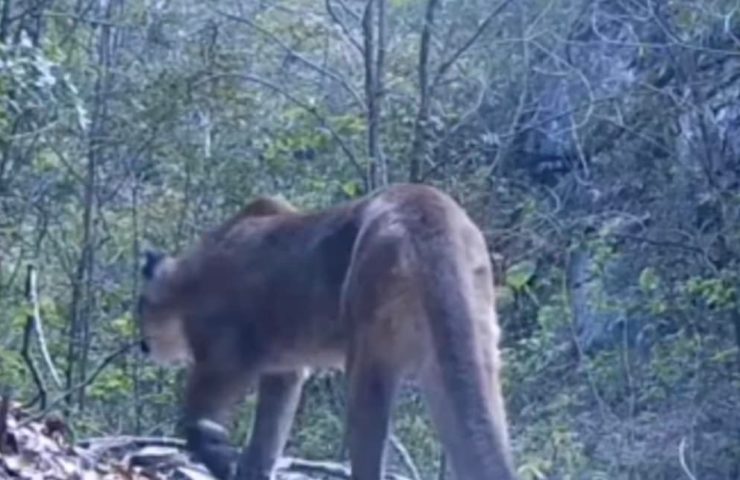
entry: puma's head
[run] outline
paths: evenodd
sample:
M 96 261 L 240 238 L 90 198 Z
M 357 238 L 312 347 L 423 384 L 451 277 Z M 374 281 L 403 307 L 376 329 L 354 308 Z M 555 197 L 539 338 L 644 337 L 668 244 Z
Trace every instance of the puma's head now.
M 140 331 L 142 336 L 141 349 L 155 361 L 162 364 L 180 364 L 188 362 L 191 356 L 190 349 L 184 332 L 181 299 L 177 291 L 177 260 L 164 254 L 148 251 L 145 255 L 144 265 L 142 269 L 143 283 L 138 299 L 137 314 Z

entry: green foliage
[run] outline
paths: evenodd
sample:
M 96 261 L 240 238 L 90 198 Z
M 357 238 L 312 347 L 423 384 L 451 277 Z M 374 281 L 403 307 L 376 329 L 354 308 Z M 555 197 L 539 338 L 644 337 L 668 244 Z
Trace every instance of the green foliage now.
M 293 436 L 289 444 L 290 449 L 308 457 L 316 459 L 336 457 L 342 446 L 345 431 L 344 426 L 344 417 L 329 407 L 330 403 L 322 391 L 318 389 L 314 390 L 309 387 L 305 391 L 311 391 L 311 396 L 304 394 L 302 411 L 296 421 L 301 428 L 294 429 Z
M 687 294 L 700 300 L 706 303 L 709 308 L 714 308 L 722 310 L 731 310 L 737 307 L 736 287 L 734 282 L 729 279 L 719 278 L 689 278 L 684 287 Z
M 12 134 L 8 129 L 12 126 L 9 119 L 21 113 L 34 109 L 44 108 L 51 112 L 64 115 L 64 111 L 56 110 L 71 107 L 73 114 L 69 119 L 76 121 L 77 127 L 85 129 L 89 121 L 86 109 L 81 101 L 76 87 L 58 63 L 53 61 L 40 49 L 32 46 L 25 36 L 20 43 L 14 45 L 0 44 L 0 92 L 6 100 L 0 112 L 0 139 L 7 142 Z M 52 120 L 48 116 L 39 118 L 40 122 L 35 122 L 37 129 Z
M 646 293 L 651 293 L 655 291 L 659 288 L 659 278 L 656 273 L 655 270 L 649 267 L 645 267 L 642 271 L 639 278 L 639 284 L 641 289 Z
M 333 415 L 324 408 L 314 409 L 311 418 L 307 422 L 302 429 L 298 430 L 291 440 L 291 444 L 295 446 L 294 449 L 309 458 L 319 459 L 335 457 L 338 451 L 344 430 L 343 418 Z
M 434 474 L 441 454 L 441 448 L 436 436 L 437 434 L 432 424 L 424 403 L 419 396 L 410 394 L 402 396 L 398 408 L 394 430 L 398 438 L 407 449 L 412 453 L 414 462 L 419 468 L 422 475 L 426 477 Z
M 589 465 L 583 444 L 577 439 L 577 434 L 566 425 L 544 423 L 532 426 L 530 439 L 533 443 L 531 451 L 536 453 L 526 453 L 522 455 L 518 468 L 518 473 L 522 479 L 539 480 L 556 477 L 560 478 L 575 479 L 580 477 L 586 469 L 594 476 L 588 478 L 600 478 L 599 470 L 593 465 Z
M 115 370 L 107 370 L 99 376 L 88 391 L 90 398 L 98 401 L 107 402 L 114 400 L 131 391 L 133 386 L 131 377 L 123 371 Z
M 7 350 L 0 347 L 0 386 L 11 385 L 20 385 L 27 374 L 26 369 L 22 358 L 18 352 Z
M 509 287 L 517 291 L 523 290 L 530 281 L 534 275 L 536 268 L 534 261 L 526 260 L 509 267 L 506 273 L 506 281 Z
M 355 181 L 350 181 L 342 184 L 340 189 L 350 198 L 355 198 L 360 196 L 361 191 L 361 187 L 359 183 Z
M 113 319 L 110 323 L 111 328 L 115 334 L 121 338 L 133 338 L 136 333 L 136 325 L 130 313 L 128 312 L 123 315 L 117 318 Z

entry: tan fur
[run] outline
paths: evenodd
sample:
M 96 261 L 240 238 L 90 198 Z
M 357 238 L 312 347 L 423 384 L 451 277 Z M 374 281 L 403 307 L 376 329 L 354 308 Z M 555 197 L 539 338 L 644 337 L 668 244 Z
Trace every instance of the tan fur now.
M 348 438 L 354 480 L 381 480 L 394 394 L 403 376 L 417 378 L 458 480 L 514 479 L 500 380 L 499 333 L 495 312 L 491 265 L 483 235 L 461 208 L 446 195 L 431 187 L 399 184 L 350 203 L 319 212 L 300 213 L 287 203 L 262 197 L 206 236 L 194 248 L 180 256 L 152 263 L 142 294 L 141 329 L 151 351 L 166 359 L 192 358 L 184 415 L 189 448 L 221 479 L 235 474 L 239 479 L 269 479 L 286 440 L 308 368 L 339 366 L 345 368 L 348 378 Z M 222 431 L 202 425 L 226 424 L 232 406 L 255 384 L 259 389 L 257 414 L 250 442 L 234 467 L 235 454 Z M 178 355 L 172 351 L 173 346 L 183 347 Z
M 191 350 L 184 331 L 184 325 L 182 319 L 182 313 L 178 307 L 177 301 L 169 297 L 170 292 L 168 286 L 175 274 L 177 261 L 173 258 L 165 258 L 159 262 L 152 278 L 145 279 L 144 289 L 147 293 L 141 297 L 141 308 L 147 312 L 149 321 L 141 323 L 141 331 L 142 337 L 150 347 L 150 356 L 155 362 L 168 366 L 175 366 L 189 363 L 192 359 Z

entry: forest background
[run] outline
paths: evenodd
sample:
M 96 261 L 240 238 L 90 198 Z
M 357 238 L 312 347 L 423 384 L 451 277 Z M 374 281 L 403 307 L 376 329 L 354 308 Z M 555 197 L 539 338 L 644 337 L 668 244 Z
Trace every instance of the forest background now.
M 157 0 L 3 0 L 0 15 L 0 385 L 36 411 L 56 411 L 70 418 L 77 438 L 114 434 L 171 435 L 176 417 L 181 372 L 156 369 L 129 346 L 137 333 L 132 315 L 143 249 L 150 245 L 176 252 L 259 194 L 279 194 L 304 209 L 323 208 L 393 182 L 424 182 L 443 188 L 464 205 L 486 233 L 496 270 L 506 367 L 505 388 L 518 467 L 523 479 L 740 479 L 740 6 L 736 0 L 224 0 L 213 2 Z M 340 376 L 328 373 L 311 380 L 303 399 L 288 451 L 311 459 L 346 459 L 341 440 L 344 395 Z M 394 434 L 425 478 L 441 478 L 444 461 L 418 395 L 411 388 L 401 396 Z M 246 435 L 253 406 L 252 400 L 244 408 L 234 438 Z M 406 462 L 396 447 L 390 460 L 401 469 Z

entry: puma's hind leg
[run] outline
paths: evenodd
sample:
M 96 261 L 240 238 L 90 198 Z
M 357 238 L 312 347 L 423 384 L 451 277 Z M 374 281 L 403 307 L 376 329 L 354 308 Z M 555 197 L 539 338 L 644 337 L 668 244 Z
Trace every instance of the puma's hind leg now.
M 384 469 L 386 445 L 390 429 L 393 405 L 398 383 L 398 372 L 383 360 L 365 352 L 353 352 L 348 369 L 348 399 L 347 426 L 348 443 L 352 474 L 352 480 L 381 480 Z

